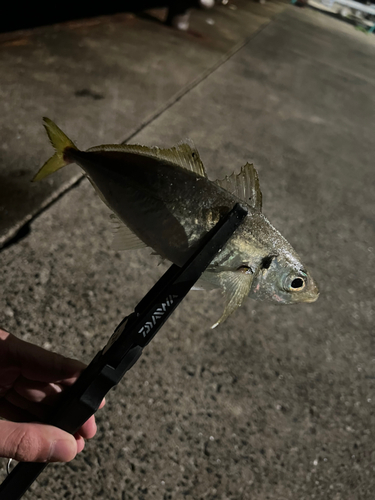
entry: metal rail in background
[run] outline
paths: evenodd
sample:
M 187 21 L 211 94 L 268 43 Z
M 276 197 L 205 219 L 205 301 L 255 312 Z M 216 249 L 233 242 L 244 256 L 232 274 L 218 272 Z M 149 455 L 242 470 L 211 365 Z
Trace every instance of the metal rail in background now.
M 214 228 L 203 238 L 200 247 L 182 268 L 172 265 L 135 308 L 134 312 L 123 319 L 105 346 L 94 358 L 75 383 L 61 394 L 58 406 L 52 410 L 52 414 L 44 422 L 58 427 L 73 434 L 95 413 L 107 392 L 121 380 L 124 375 L 140 357 L 143 349 L 152 339 L 160 328 L 183 299 L 219 251 L 229 239 L 247 215 L 247 210 L 237 203 L 232 210 L 218 222 Z M 33 462 L 23 462 L 18 464 L 0 486 L 0 500 L 19 500 L 48 464 Z
M 321 3 L 327 7 L 331 8 L 336 4 L 346 6 L 359 11 L 364 12 L 368 14 L 375 15 L 375 6 L 366 4 L 352 0 L 321 0 Z
M 369 34 L 375 31 L 375 5 L 369 5 L 353 0 L 308 0 L 308 5 L 313 8 L 318 9 L 323 12 L 339 15 L 343 18 L 354 19 L 360 24 L 367 26 Z M 293 5 L 298 2 L 298 0 L 290 0 Z M 370 16 L 369 18 L 365 16 Z

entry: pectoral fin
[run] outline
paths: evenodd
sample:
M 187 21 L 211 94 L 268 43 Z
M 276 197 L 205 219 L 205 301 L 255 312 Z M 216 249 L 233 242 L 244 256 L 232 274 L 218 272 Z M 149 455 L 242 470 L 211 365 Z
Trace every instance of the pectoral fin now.
M 248 267 L 234 272 L 222 272 L 223 276 L 221 278 L 221 284 L 226 300 L 224 312 L 218 321 L 211 327 L 212 329 L 216 327 L 230 316 L 235 310 L 241 306 L 244 300 L 248 295 L 250 291 L 253 279 L 253 273 Z
M 205 276 L 210 273 L 208 273 L 207 271 L 203 273 L 201 278 L 196 281 L 195 285 L 190 289 L 193 290 L 200 290 L 198 291 L 205 290 L 212 290 L 219 287 L 220 285 L 205 280 Z

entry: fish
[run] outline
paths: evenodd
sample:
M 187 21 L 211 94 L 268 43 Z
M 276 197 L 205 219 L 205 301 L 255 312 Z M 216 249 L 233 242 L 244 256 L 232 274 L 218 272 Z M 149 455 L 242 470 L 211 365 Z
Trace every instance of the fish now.
M 182 266 L 198 247 L 201 240 L 238 201 L 245 207 L 248 213 L 244 221 L 210 264 L 197 283 L 197 288 L 204 289 L 221 288 L 225 298 L 224 311 L 212 328 L 216 327 L 229 317 L 243 302 L 246 297 L 258 300 L 269 300 L 281 304 L 291 304 L 316 301 L 319 296 L 318 286 L 292 246 L 268 220 L 262 212 L 262 196 L 258 174 L 253 164 L 246 163 L 237 174 L 233 173 L 223 179 L 212 181 L 208 179 L 203 163 L 193 142 L 188 139 L 168 149 L 128 144 L 109 144 L 92 147 L 82 152 L 49 118 L 44 118 L 44 126 L 56 153 L 42 166 L 32 181 L 39 181 L 68 164 L 75 163 L 79 165 L 101 199 L 110 209 L 117 228 L 113 243 L 114 250 L 126 250 L 149 247 L 162 258 Z

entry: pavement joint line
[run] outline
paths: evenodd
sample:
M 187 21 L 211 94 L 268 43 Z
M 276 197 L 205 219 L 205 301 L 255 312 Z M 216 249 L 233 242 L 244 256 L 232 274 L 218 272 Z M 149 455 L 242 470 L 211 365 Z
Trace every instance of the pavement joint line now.
M 83 173 L 70 179 L 64 183 L 47 198 L 44 201 L 36 211 L 29 214 L 18 224 L 14 226 L 4 235 L 0 241 L 0 253 L 7 248 L 15 244 L 29 234 L 31 230 L 25 231 L 25 228 L 40 216 L 51 206 L 68 192 L 80 184 L 81 181 L 86 177 Z
M 265 20 L 258 29 L 238 42 L 212 65 L 174 95 L 162 106 L 156 111 L 143 120 L 141 124 L 134 129 L 120 144 L 125 144 L 129 141 L 180 100 L 192 90 L 205 80 L 243 48 L 279 16 L 285 11 L 286 5 L 284 9 Z M 71 179 L 61 185 L 59 189 L 53 192 L 42 204 L 36 211 L 27 215 L 17 226 L 13 226 L 0 240 L 0 252 L 16 243 L 28 235 L 30 231 L 24 231 L 25 226 L 29 225 L 47 210 L 50 206 L 56 202 L 66 193 L 78 186 L 85 177 L 83 173 Z
M 148 117 L 142 121 L 141 125 L 137 126 L 133 132 L 125 139 L 123 140 L 121 144 L 125 144 L 142 130 L 165 112 L 206 79 L 244 47 L 256 36 L 260 33 L 279 15 L 284 11 L 282 11 L 271 17 L 269 21 L 265 21 L 255 32 L 236 43 L 233 47 L 222 56 L 220 57 L 218 61 L 204 71 L 196 78 L 173 96 L 162 106 Z

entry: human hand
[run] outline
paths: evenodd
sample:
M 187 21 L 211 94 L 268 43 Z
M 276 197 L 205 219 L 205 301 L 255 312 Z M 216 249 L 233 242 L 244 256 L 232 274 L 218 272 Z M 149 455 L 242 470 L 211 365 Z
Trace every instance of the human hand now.
M 85 367 L 83 363 L 76 360 L 67 358 L 27 342 L 23 341 L 0 329 L 0 416 L 7 420 L 0 420 L 0 457 L 13 458 L 19 461 L 50 462 L 66 462 L 72 460 L 84 447 L 84 440 L 92 438 L 96 432 L 96 425 L 94 416 L 90 417 L 74 436 L 56 427 L 35 422 L 41 419 L 47 414 L 49 409 L 58 399 L 59 394 L 64 388 L 73 384 Z

